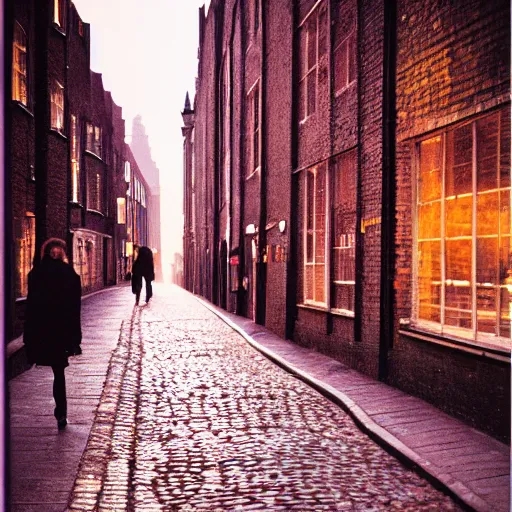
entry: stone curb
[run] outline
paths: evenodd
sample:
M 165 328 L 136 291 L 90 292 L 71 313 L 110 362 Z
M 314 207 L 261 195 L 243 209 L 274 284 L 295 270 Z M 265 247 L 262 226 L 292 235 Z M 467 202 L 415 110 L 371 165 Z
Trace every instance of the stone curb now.
M 393 456 L 426 479 L 436 487 L 452 497 L 467 510 L 478 512 L 491 512 L 491 507 L 485 501 L 452 476 L 422 457 L 369 417 L 366 412 L 344 393 L 325 383 L 313 377 L 306 372 L 298 368 L 256 341 L 239 326 L 227 317 L 214 306 L 201 298 L 194 296 L 198 302 L 216 315 L 230 327 L 237 332 L 253 347 L 283 369 L 312 387 L 340 407 L 351 416 L 359 428 Z

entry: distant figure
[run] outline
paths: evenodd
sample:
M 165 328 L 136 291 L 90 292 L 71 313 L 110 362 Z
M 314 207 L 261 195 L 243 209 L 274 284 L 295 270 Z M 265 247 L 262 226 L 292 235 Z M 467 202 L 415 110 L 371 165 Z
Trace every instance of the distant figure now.
M 148 304 L 153 294 L 152 289 L 152 282 L 155 278 L 153 254 L 150 248 L 145 246 L 140 246 L 138 249 L 138 255 L 132 266 L 132 291 L 136 297 L 135 304 L 138 305 L 142 288 L 142 278 L 144 278 L 146 286 L 146 298 L 145 302 Z
M 28 273 L 28 288 L 23 339 L 29 364 L 51 366 L 54 375 L 53 394 L 56 406 L 54 412 L 60 430 L 67 426 L 67 410 L 66 387 L 64 370 L 69 365 L 67 357 L 81 354 L 81 343 L 82 337 L 80 316 L 81 312 L 81 279 L 67 261 L 66 252 L 66 242 L 57 238 L 50 238 L 42 246 L 40 263 Z

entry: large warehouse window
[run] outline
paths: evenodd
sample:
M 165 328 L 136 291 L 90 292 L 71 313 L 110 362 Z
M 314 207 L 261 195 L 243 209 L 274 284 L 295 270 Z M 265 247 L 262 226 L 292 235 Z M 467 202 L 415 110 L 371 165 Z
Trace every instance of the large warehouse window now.
M 511 224 L 510 114 L 508 108 L 468 123 L 457 126 L 418 143 L 417 230 L 416 236 L 417 262 L 415 284 L 416 321 L 437 331 L 481 341 L 489 341 L 510 347 L 511 334 L 512 282 Z

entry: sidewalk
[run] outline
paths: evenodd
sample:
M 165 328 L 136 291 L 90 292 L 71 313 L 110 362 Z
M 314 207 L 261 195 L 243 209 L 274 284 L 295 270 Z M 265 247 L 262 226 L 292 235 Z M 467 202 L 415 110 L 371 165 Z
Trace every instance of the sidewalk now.
M 248 319 L 231 314 L 196 296 L 198 301 L 208 308 L 244 337 L 254 347 L 279 365 L 310 385 L 339 405 L 350 414 L 358 426 L 379 444 L 407 465 L 411 466 L 423 476 L 470 508 L 478 511 L 509 512 L 510 508 L 510 447 L 483 433 L 478 431 L 451 417 L 426 402 L 370 378 L 329 357 L 281 338 Z
M 53 412 L 52 384 L 53 376 L 50 367 L 34 367 L 9 381 L 10 405 L 10 431 L 9 436 L 11 496 L 10 512 L 61 512 L 66 509 L 69 494 L 73 486 L 82 454 L 86 446 L 102 391 L 112 352 L 117 344 L 122 322 L 130 317 L 133 306 L 133 295 L 124 287 L 116 287 L 84 297 L 82 304 L 83 355 L 72 359 L 66 371 L 66 383 L 69 409 L 73 411 L 67 428 L 61 432 L 57 430 Z

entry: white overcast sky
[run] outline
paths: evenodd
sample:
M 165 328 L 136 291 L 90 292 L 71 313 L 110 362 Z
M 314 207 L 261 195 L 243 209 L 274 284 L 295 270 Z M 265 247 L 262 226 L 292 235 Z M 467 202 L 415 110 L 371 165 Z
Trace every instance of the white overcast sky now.
M 115 102 L 123 108 L 123 116 L 126 121 L 126 133 L 130 135 L 133 117 L 140 113 L 148 135 L 153 158 L 160 170 L 161 193 L 162 239 L 163 256 L 168 262 L 173 253 L 182 251 L 182 180 L 183 164 L 181 127 L 182 123 L 181 115 L 187 90 L 192 100 L 197 69 L 198 29 L 198 8 L 210 1 L 194 0 L 73 0 L 83 21 L 91 24 L 91 70 L 102 73 L 105 90 L 111 91 Z M 169 271 L 168 265 L 163 271 L 167 275 Z

